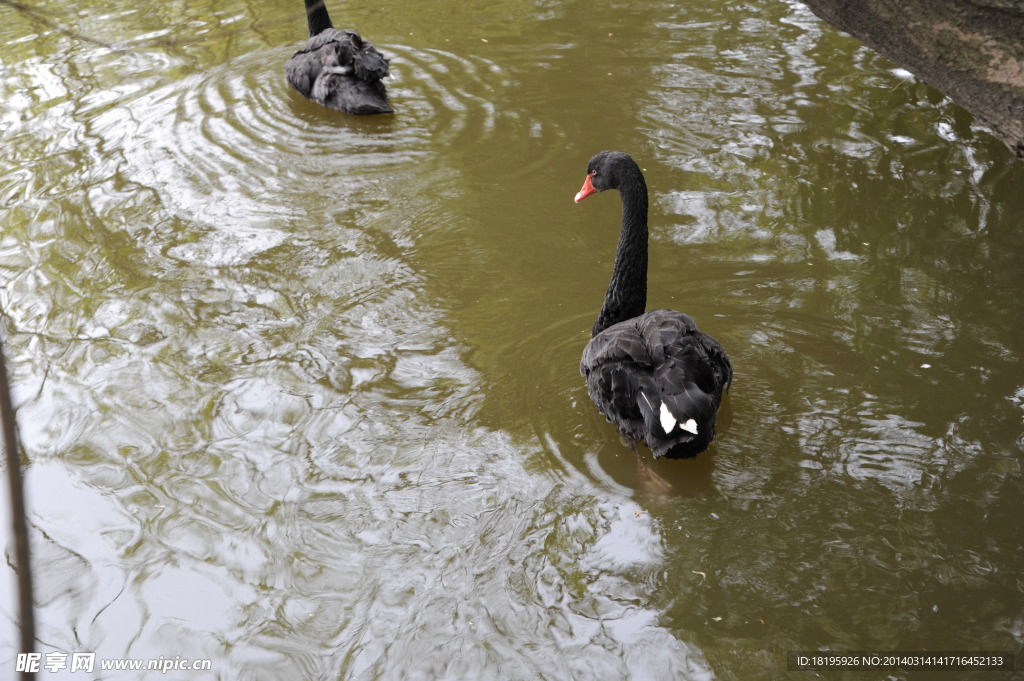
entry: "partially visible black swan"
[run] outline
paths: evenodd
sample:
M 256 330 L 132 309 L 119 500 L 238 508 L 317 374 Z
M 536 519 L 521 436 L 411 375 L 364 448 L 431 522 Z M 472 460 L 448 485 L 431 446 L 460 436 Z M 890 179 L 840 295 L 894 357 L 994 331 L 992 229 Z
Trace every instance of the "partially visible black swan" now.
M 644 440 L 656 457 L 690 458 L 705 450 L 714 438 L 716 414 L 724 391 L 732 382 L 732 367 L 723 349 L 711 336 L 698 330 L 692 318 L 680 312 L 662 309 L 645 313 L 648 263 L 647 187 L 642 172 L 632 158 L 623 152 L 602 151 L 590 160 L 584 185 L 574 198 L 576 203 L 593 193 L 609 189 L 618 189 L 622 203 L 622 222 L 611 281 L 590 340 L 583 353 L 580 368 L 592 399 L 607 419 L 616 425 L 635 451 L 635 441 Z
M 305 48 L 295 53 L 286 64 L 286 75 L 290 84 L 304 96 L 317 103 L 346 113 L 363 115 L 394 112 L 387 102 L 386 91 L 382 79 L 388 75 L 388 62 L 371 43 L 363 40 L 355 31 L 334 29 L 323 0 L 305 0 L 310 38 Z

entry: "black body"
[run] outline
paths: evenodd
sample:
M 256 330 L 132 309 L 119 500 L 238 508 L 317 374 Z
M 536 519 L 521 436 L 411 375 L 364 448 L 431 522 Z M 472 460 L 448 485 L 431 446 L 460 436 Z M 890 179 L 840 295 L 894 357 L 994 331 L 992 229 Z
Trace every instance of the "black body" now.
M 334 29 L 322 0 L 305 0 L 310 38 L 305 48 L 295 53 L 286 64 L 286 75 L 289 83 L 304 96 L 317 103 L 345 113 L 362 115 L 394 112 L 388 104 L 386 91 L 382 79 L 388 75 L 388 62 L 372 44 L 362 39 L 355 31 Z

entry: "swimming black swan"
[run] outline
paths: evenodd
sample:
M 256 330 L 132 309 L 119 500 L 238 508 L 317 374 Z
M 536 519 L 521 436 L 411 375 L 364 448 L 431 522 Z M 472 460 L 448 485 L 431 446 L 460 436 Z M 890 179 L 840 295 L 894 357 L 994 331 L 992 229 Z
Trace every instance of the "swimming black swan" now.
M 712 337 L 698 330 L 692 318 L 680 312 L 662 309 L 644 313 L 646 302 L 648 251 L 648 195 L 643 173 L 631 157 L 622 152 L 602 151 L 590 160 L 584 185 L 574 198 L 577 203 L 594 192 L 617 188 L 622 202 L 622 222 L 611 281 L 580 365 L 590 396 L 601 411 L 629 441 L 635 452 L 635 441 L 645 440 L 655 457 L 690 458 L 705 450 L 714 437 L 716 415 L 724 391 L 732 382 L 732 367 L 723 349 Z
M 304 96 L 312 101 L 346 113 L 363 115 L 394 112 L 388 104 L 383 78 L 389 74 L 388 62 L 371 43 L 363 40 L 355 31 L 334 29 L 323 0 L 305 0 L 310 38 L 306 47 L 293 55 L 286 64 L 286 75 L 290 84 Z

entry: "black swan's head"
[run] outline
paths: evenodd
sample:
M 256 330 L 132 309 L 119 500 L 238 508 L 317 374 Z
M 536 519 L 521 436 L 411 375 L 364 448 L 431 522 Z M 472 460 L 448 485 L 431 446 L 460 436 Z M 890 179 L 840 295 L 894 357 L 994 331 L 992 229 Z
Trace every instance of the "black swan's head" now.
M 615 151 L 601 151 L 588 162 L 587 175 L 583 186 L 573 199 L 577 203 L 591 194 L 609 189 L 619 189 L 622 182 L 627 181 L 640 174 L 640 169 L 632 158 L 626 153 Z

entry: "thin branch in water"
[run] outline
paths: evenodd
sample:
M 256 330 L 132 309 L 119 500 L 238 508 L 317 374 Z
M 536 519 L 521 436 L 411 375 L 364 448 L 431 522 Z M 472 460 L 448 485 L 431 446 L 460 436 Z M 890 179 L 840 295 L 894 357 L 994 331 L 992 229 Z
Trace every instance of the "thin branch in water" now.
M 0 418 L 9 482 L 12 526 L 15 548 L 15 561 L 18 577 L 20 633 L 20 644 L 19 653 L 34 653 L 35 633 L 34 606 L 29 541 L 27 526 L 25 497 L 20 458 L 18 454 L 15 417 L 6 368 L 6 361 L 2 340 L 0 338 Z M 35 678 L 34 672 L 22 671 L 22 679 L 30 680 Z
M 225 35 L 250 31 L 256 26 L 263 26 L 295 21 L 299 15 L 285 19 L 269 21 L 261 21 L 251 26 L 224 30 L 206 35 L 183 38 L 154 38 L 141 41 L 135 44 L 129 43 L 111 43 L 83 34 L 61 25 L 53 21 L 37 10 L 30 6 L 14 0 L 0 0 L 0 6 L 5 5 L 30 17 L 35 21 L 64 36 L 119 53 L 132 53 L 132 47 L 139 47 L 155 45 L 167 47 L 175 47 L 202 42 L 216 35 Z M 305 17 L 305 10 L 301 15 Z
M 0 5 L 6 5 L 30 17 L 37 22 L 61 34 L 87 43 L 117 51 L 125 51 L 125 48 L 90 37 L 64 27 L 52 21 L 38 11 L 27 5 L 11 0 L 0 0 Z

